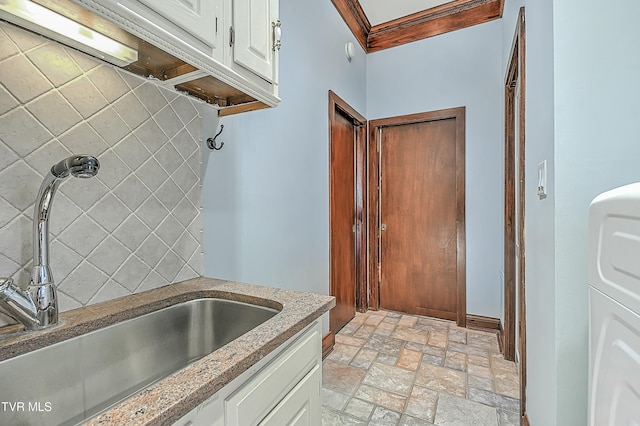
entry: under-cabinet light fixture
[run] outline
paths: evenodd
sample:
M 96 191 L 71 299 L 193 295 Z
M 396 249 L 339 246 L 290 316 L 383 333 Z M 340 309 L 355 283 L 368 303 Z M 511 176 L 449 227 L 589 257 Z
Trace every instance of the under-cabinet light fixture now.
M 138 60 L 138 51 L 129 47 L 94 30 L 29 0 L 0 0 L 0 18 L 50 38 L 121 67 L 128 65 Z

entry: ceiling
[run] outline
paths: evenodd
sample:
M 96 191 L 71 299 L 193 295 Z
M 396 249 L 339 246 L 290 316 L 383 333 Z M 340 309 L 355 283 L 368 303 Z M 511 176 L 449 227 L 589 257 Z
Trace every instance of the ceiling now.
M 362 47 L 369 53 L 430 37 L 490 21 L 501 17 L 505 0 L 342 0 L 331 0 L 334 5 L 347 24 Z
M 433 8 L 452 1 L 453 0 L 396 0 L 392 1 L 386 0 L 359 0 L 358 2 L 364 11 L 371 25 L 373 26 L 397 19 L 418 12 Z

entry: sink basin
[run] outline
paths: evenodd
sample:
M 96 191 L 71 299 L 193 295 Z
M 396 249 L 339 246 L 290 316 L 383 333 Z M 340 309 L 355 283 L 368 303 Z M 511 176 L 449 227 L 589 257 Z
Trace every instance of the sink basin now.
M 164 378 L 221 347 L 261 324 L 278 313 L 276 309 L 221 299 L 206 298 L 181 303 L 100 329 L 0 362 L 0 402 L 0 424 L 31 425 L 53 424 L 73 425 L 83 422 L 159 380 Z

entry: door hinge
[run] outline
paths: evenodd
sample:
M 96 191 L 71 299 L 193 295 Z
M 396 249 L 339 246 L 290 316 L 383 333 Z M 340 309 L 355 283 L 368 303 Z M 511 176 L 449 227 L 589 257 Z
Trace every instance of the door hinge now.
M 386 231 L 387 229 L 387 225 L 384 223 L 383 222 L 380 226 L 380 230 L 382 231 Z
M 232 26 L 230 26 L 229 33 L 229 46 L 232 47 L 234 43 L 235 34 L 234 30 Z
M 353 224 L 352 228 L 352 232 L 355 233 L 357 230 L 357 224 Z

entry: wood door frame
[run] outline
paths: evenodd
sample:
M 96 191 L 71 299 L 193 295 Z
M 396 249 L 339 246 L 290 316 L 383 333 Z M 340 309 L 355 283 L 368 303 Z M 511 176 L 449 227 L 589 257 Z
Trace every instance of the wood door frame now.
M 366 157 L 365 153 L 367 120 L 345 101 L 329 89 L 328 93 L 329 103 L 329 159 L 331 159 L 332 141 L 331 130 L 336 120 L 337 110 L 351 119 L 354 125 L 355 142 L 355 183 L 354 194 L 356 204 L 355 208 L 356 238 L 356 311 L 365 312 L 368 308 L 367 298 L 366 249 L 366 234 L 364 225 L 367 214 L 367 207 L 365 202 L 366 184 Z M 329 164 L 329 187 L 331 192 L 331 164 Z M 334 283 L 330 281 L 330 294 L 334 294 Z M 329 234 L 331 236 L 332 220 L 330 213 Z M 331 240 L 329 240 L 329 252 L 331 257 Z M 331 203 L 331 194 L 329 194 L 329 203 Z M 331 211 L 331 204 L 328 209 Z M 328 275 L 331 277 L 331 270 Z
M 465 224 L 465 119 L 466 107 L 454 108 L 374 120 L 369 121 L 369 134 L 367 151 L 369 156 L 368 167 L 368 183 L 369 219 L 368 223 L 369 235 L 369 299 L 370 308 L 376 310 L 380 309 L 380 280 L 381 272 L 379 258 L 380 219 L 379 214 L 379 209 L 380 155 L 378 137 L 381 130 L 386 127 L 449 119 L 456 119 L 456 185 L 457 239 L 457 260 L 456 264 L 457 280 L 457 326 L 466 327 L 466 247 Z
M 503 341 L 504 355 L 506 359 L 515 360 L 515 326 L 519 326 L 520 384 L 521 418 L 526 416 L 526 326 L 525 261 L 525 238 L 524 234 L 525 216 L 525 112 L 525 90 L 526 86 L 525 73 L 525 43 L 526 39 L 525 24 L 525 10 L 523 6 L 519 12 L 505 80 L 505 184 L 504 259 L 505 277 L 504 281 L 505 307 L 505 323 Z M 516 272 L 514 259 L 515 255 L 515 242 L 516 226 L 518 230 L 519 256 L 518 283 L 515 282 Z M 519 158 L 515 159 L 515 122 L 517 118 L 519 126 Z M 516 213 L 515 184 L 519 185 L 518 201 L 519 209 L 519 222 L 515 223 Z M 519 116 L 515 118 L 515 100 L 516 88 L 520 92 L 519 106 Z M 516 305 L 516 290 L 519 296 L 519 318 L 515 319 Z M 515 176 L 515 161 L 519 164 L 519 176 Z

